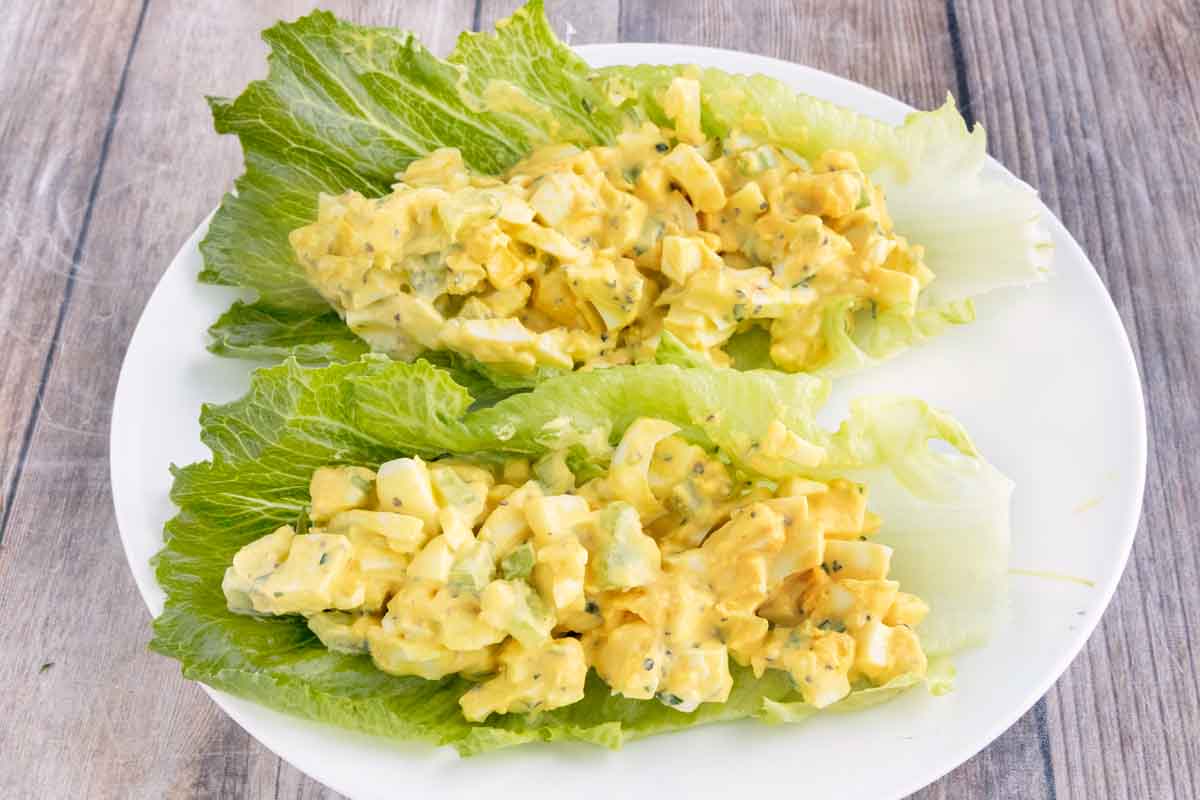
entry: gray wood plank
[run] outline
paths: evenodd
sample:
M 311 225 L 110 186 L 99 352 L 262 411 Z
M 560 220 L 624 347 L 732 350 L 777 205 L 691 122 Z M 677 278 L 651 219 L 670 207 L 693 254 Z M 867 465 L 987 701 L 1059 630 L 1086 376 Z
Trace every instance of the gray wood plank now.
M 84 225 L 116 93 L 141 6 L 140 0 L 126 0 L 82 9 L 54 3 L 27 3 L 0 18 L 0 49 L 7 67 L 0 71 L 0 248 L 0 328 L 6 344 L 0 351 L 0 538 L 13 479 L 25 445 L 28 423 L 55 332 L 55 325 Z
M 1052 781 L 1058 798 L 1192 798 L 1200 796 L 1200 642 L 1194 621 L 1200 617 L 1200 555 L 1197 550 L 1200 434 L 1200 287 L 1197 283 L 1200 161 L 1200 6 L 1181 2 L 1146 3 L 1108 0 L 1087 5 L 1028 0 L 1003 4 L 958 3 L 967 79 L 975 113 L 988 123 L 992 150 L 1036 187 L 1090 255 L 1112 295 L 1134 345 L 1145 386 L 1151 445 L 1144 514 L 1132 558 L 1112 605 L 1082 654 L 1047 697 L 1045 724 Z
M 177 664 L 146 651 L 150 621 L 124 563 L 109 496 L 107 434 L 111 400 L 124 350 L 144 302 L 179 245 L 219 199 L 241 167 L 237 141 L 213 134 L 203 94 L 233 94 L 265 72 L 265 51 L 257 32 L 280 17 L 294 18 L 312 7 L 313 2 L 206 3 L 151 3 L 131 66 L 105 169 L 98 186 L 90 236 L 82 250 L 77 284 L 66 314 L 28 457 L 19 477 L 7 538 L 0 553 L 0 617 L 10 621 L 0 628 L 0 753 L 0 796 L 7 798 L 332 797 L 336 795 L 282 762 L 247 736 L 192 684 L 181 679 Z M 365 2 L 325 3 L 349 19 L 415 28 L 437 51 L 447 51 L 457 32 L 471 25 L 472 2 L 411 3 L 385 9 Z M 122 38 L 112 31 L 89 46 L 116 48 L 118 68 L 129 48 L 128 30 Z M 30 91 L 12 115 L 17 120 L 39 114 L 44 100 Z M 82 66 L 62 105 L 90 96 Z M 23 181 L 65 180 L 51 162 Z M 113 100 L 110 89 L 98 118 L 85 124 L 99 125 Z M 70 35 L 59 42 L 43 31 L 42 40 L 70 50 Z
M 674 3 L 668 9 L 653 0 L 622 0 L 620 25 L 622 40 L 693 44 L 741 50 L 805 64 L 860 82 L 921 108 L 939 105 L 956 82 L 944 5 L 923 0 L 905 0 L 889 3 L 832 3 L 819 0 L 702 0 Z
M 477 4 L 475 0 L 421 0 L 396 3 L 380 3 L 369 0 L 336 0 L 332 2 L 318 2 L 314 0 L 307 0 L 308 4 L 334 11 L 341 17 L 364 24 L 396 27 L 415 32 L 429 49 L 439 56 L 447 55 L 453 47 L 458 36 L 462 31 L 471 29 Z M 263 3 L 266 10 L 274 7 L 269 3 Z
M 547 0 L 546 13 L 556 33 L 565 41 L 574 45 L 619 41 L 619 2 L 612 0 L 597 2 L 593 0 Z M 479 0 L 476 30 L 491 30 L 498 20 L 508 16 L 523 4 L 522 0 Z

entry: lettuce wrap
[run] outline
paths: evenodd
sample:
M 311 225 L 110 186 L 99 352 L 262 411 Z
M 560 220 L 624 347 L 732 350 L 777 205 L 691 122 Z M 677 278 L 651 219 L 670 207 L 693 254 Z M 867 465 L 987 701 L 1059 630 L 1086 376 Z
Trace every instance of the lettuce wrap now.
M 615 695 L 592 673 L 582 702 L 547 712 L 493 716 L 483 723 L 467 723 L 457 701 L 471 684 L 457 677 L 434 681 L 384 674 L 365 656 L 326 650 L 300 617 L 248 617 L 227 610 L 221 576 L 239 547 L 307 514 L 309 478 L 316 468 L 332 464 L 373 465 L 401 456 L 458 455 L 486 461 L 569 449 L 571 466 L 579 475 L 601 468 L 608 448 L 636 418 L 650 416 L 678 424 L 685 439 L 710 449 L 719 448 L 736 468 L 773 477 L 848 478 L 868 484 L 870 509 L 885 520 L 875 540 L 894 547 L 893 576 L 929 602 L 933 611 L 917 630 L 932 665 L 926 681 L 935 693 L 948 688 L 947 655 L 983 640 L 1004 604 L 1011 483 L 979 455 L 957 422 L 917 400 L 890 396 L 859 400 L 837 431 L 827 431 L 814 421 L 828 384 L 809 375 L 679 366 L 687 351 L 663 349 L 659 363 L 563 375 L 488 407 L 472 410 L 475 398 L 446 372 L 423 361 L 403 363 L 376 356 L 316 369 L 291 360 L 255 373 L 248 394 L 233 403 L 203 408 L 201 433 L 213 459 L 175 469 L 172 496 L 180 511 L 166 526 L 164 548 L 156 558 L 156 575 L 167 596 L 164 613 L 154 622 L 153 650 L 181 661 L 184 676 L 286 712 L 382 736 L 451 745 L 465 756 L 534 740 L 578 739 L 614 748 L 631 739 L 726 719 L 758 717 L 768 721 L 793 721 L 810 715 L 783 673 L 772 670 L 757 680 L 749 670 L 734 667 L 734 689 L 728 703 L 702 705 L 693 714 Z M 820 464 L 742 462 L 739 442 L 759 436 L 773 419 L 825 452 Z M 854 692 L 831 710 L 869 706 L 921 681 L 903 676 L 884 686 Z
M 384 196 L 406 165 L 440 147 L 459 147 L 468 168 L 497 175 L 541 143 L 568 142 L 584 146 L 608 143 L 632 120 L 667 122 L 661 99 L 672 78 L 685 74 L 700 81 L 704 134 L 719 138 L 735 127 L 810 159 L 832 147 L 853 152 L 873 180 L 884 187 L 898 233 L 923 246 L 936 279 L 921 296 L 919 308 L 871 314 L 833 305 L 824 314 L 822 332 L 832 354 L 821 372 L 835 374 L 861 369 L 975 316 L 971 299 L 994 288 L 1037 281 L 1048 269 L 1051 245 L 1039 221 L 1040 205 L 1032 188 L 986 169 L 986 137 L 981 126 L 969 131 L 951 99 L 935 111 L 914 113 L 900 126 L 884 124 L 761 75 L 734 75 L 710 68 L 641 65 L 592 69 L 552 33 L 539 0 L 533 0 L 489 33 L 464 33 L 446 61 L 434 57 L 410 34 L 397 30 L 357 26 L 322 11 L 266 30 L 270 74 L 234 99 L 209 98 L 217 131 L 240 137 L 247 170 L 223 200 L 202 243 L 203 282 L 240 287 L 255 296 L 251 302 L 237 301 L 210 329 L 212 351 L 224 355 L 272 361 L 290 357 L 308 365 L 352 361 L 369 349 L 309 285 L 288 241 L 288 232 L 315 219 L 319 194 L 354 190 L 368 197 Z M 535 384 L 556 374 L 552 369 L 516 377 L 449 353 L 429 354 L 472 385 L 492 384 L 503 394 Z M 771 366 L 762 336 L 734 342 L 738 365 Z

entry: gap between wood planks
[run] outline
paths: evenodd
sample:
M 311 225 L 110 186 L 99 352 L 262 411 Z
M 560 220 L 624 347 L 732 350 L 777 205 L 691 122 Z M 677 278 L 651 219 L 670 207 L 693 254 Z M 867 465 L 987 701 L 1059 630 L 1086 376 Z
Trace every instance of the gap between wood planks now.
M 946 0 L 946 15 L 948 32 L 951 46 L 954 69 L 956 75 L 957 103 L 968 129 L 973 128 L 975 124 L 974 114 L 967 76 L 965 59 L 956 7 L 955 0 Z

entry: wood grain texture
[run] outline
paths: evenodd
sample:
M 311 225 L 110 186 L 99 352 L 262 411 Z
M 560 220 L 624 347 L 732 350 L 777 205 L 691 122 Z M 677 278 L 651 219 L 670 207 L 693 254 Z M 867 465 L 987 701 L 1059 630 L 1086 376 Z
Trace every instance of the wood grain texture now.
M 59 298 L 29 313 L 52 319 L 62 307 L 63 321 L 27 458 L 17 480 L 10 521 L 0 557 L 0 618 L 7 620 L 0 634 L 0 798 L 327 797 L 337 796 L 286 765 L 247 736 L 193 685 L 180 679 L 178 665 L 146 652 L 150 621 L 124 563 L 113 516 L 108 477 L 108 421 L 121 359 L 143 304 L 177 248 L 219 199 L 241 168 L 237 141 L 213 134 L 203 94 L 233 94 L 265 72 L 265 51 L 258 32 L 280 17 L 291 18 L 310 10 L 311 2 L 232 3 L 210 0 L 192 3 L 150 2 L 134 49 L 131 28 L 109 34 L 117 71 L 129 56 L 125 93 L 117 99 L 114 81 L 103 87 L 76 86 L 62 103 L 88 102 L 97 108 L 89 127 L 100 126 L 117 102 L 107 161 L 98 179 L 89 237 L 80 251 L 73 294 L 65 307 Z M 339 14 L 365 22 L 412 27 L 436 50 L 447 51 L 455 35 L 471 23 L 473 4 L 406 3 L 402 9 L 360 2 L 330 4 Z M 25 139 L 6 148 L 4 161 L 40 162 L 37 147 L 77 147 L 65 133 L 60 142 Z M 37 386 L 40 363 L 12 379 Z M 56 64 L 30 60 L 48 79 Z M 26 114 L 38 107 L 36 98 L 24 99 Z
M 143 304 L 174 251 L 241 169 L 237 142 L 213 135 L 202 94 L 233 94 L 265 70 L 259 29 L 309 10 L 312 0 L 113 2 L 79 10 L 44 0 L 22 0 L 20 11 L 0 19 L 0 53 L 21 68 L 0 72 L 0 244 L 19 257 L 0 263 L 0 318 L 9 343 L 0 354 L 0 489 L 16 488 L 0 560 L 0 641 L 0 798 L 337 797 L 247 737 L 168 661 L 146 652 L 149 620 L 124 563 L 109 498 L 106 427 L 121 356 Z M 917 795 L 922 798 L 1200 798 L 1200 642 L 1190 621 L 1200 618 L 1200 556 L 1193 544 L 1200 527 L 1200 434 L 1200 244 L 1196 236 L 1200 205 L 1200 9 L 1183 1 L 1106 0 L 1084 12 L 1057 0 L 985 3 L 972 0 L 829 3 L 821 0 L 547 1 L 554 29 L 573 41 L 672 41 L 738 49 L 793 60 L 851 78 L 918 106 L 937 105 L 948 89 L 971 96 L 968 112 L 988 126 L 992 152 L 1036 187 L 1096 262 L 1128 327 L 1147 386 L 1152 446 L 1145 516 L 1129 569 L 1098 633 L 1048 697 L 981 754 Z M 321 4 L 360 22 L 414 28 L 436 52 L 447 52 L 460 29 L 488 26 L 520 5 L 516 0 L 428 0 L 391 3 L 346 0 Z M 44 403 L 34 407 L 45 371 Z M 17 469 L 27 429 L 29 452 Z
M 669 14 L 654 0 L 624 0 L 621 4 L 620 24 L 622 40 L 693 44 L 746 51 L 805 64 L 860 82 L 921 108 L 939 105 L 956 81 L 944 5 L 926 0 L 899 0 L 887 3 L 834 3 L 817 0 L 698 0 L 671 4 Z
M 615 2 L 596 2 L 592 0 L 547 0 L 545 7 L 547 15 L 557 35 L 572 45 L 619 41 L 619 4 Z M 479 0 L 476 30 L 491 30 L 498 20 L 508 16 L 524 3 L 520 0 Z
M 26 14 L 0 14 L 0 50 L 7 68 L 0 70 L 0 253 L 0 331 L 5 345 L 0 350 L 0 538 L 14 475 L 26 449 L 28 425 L 42 374 L 55 337 L 57 317 L 87 229 L 87 218 L 111 121 L 112 108 L 140 11 L 138 0 L 125 0 L 87 9 L 43 2 Z
M 1196 3 L 1107 0 L 1086 5 L 1025 0 L 1003 4 L 959 3 L 966 77 L 976 115 L 989 124 L 991 151 L 1035 186 L 1093 259 L 1126 325 L 1144 380 L 1151 443 L 1144 511 L 1132 557 L 1114 601 L 1081 655 L 1045 699 L 1048 774 L 1057 798 L 1200 798 L 1200 643 L 1195 622 L 1200 616 L 1199 496 L 1200 408 L 1200 241 L 1196 238 L 1200 207 L 1200 12 Z

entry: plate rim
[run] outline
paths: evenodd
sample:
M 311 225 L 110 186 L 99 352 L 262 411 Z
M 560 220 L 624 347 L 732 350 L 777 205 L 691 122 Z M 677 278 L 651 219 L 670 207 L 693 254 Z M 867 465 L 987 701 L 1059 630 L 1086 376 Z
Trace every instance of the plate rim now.
M 992 725 L 929 769 L 919 769 L 920 777 L 897 784 L 899 798 L 939 780 L 981 752 L 1030 710 L 1062 677 L 1088 641 L 1111 603 L 1115 592 L 1126 570 L 1140 523 L 1144 501 L 1148 454 L 1148 437 L 1143 380 L 1126 327 L 1093 262 L 1059 218 L 1039 197 L 1048 228 L 1064 240 L 1073 258 L 1088 264 L 1087 278 L 1105 299 L 1104 324 L 1116 330 L 1124 346 L 1121 353 L 1122 373 L 1133 381 L 1135 418 L 1134 467 L 1131 483 L 1133 499 L 1118 527 L 1123 531 L 1115 567 L 1106 582 L 1095 585 L 1101 601 L 1079 627 L 1051 670 L 1024 692 L 1024 699 L 996 718 Z M 796 80 L 781 79 L 795 88 L 808 78 L 823 81 L 895 109 L 898 117 L 916 111 L 911 106 L 874 88 L 825 71 L 783 59 L 725 48 L 672 43 L 624 42 L 572 46 L 572 50 L 586 60 L 608 64 L 693 63 L 703 66 L 730 60 L 795 72 Z M 144 306 L 126 349 L 114 393 L 108 445 L 111 493 L 122 548 L 140 594 L 153 619 L 162 614 L 161 591 L 153 572 L 139 571 L 135 565 L 142 554 L 134 551 L 133 539 L 126 531 L 133 528 L 126 482 L 117 478 L 129 470 L 116 437 L 127 428 L 122 410 L 129 405 L 121 400 L 131 393 L 133 360 L 149 309 L 165 283 L 166 274 L 191 250 L 196 248 L 216 209 L 199 223 L 172 258 Z M 329 775 L 321 764 L 298 764 L 254 730 L 255 722 L 234 704 L 253 703 L 193 680 L 244 731 L 282 760 L 345 796 L 355 797 L 356 789 Z M 1000 170 L 1007 180 L 1022 180 L 988 154 L 988 168 Z M 755 67 L 745 72 L 768 72 Z M 745 74 L 739 67 L 728 71 Z

